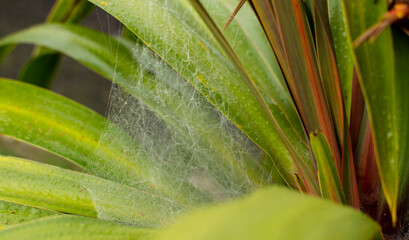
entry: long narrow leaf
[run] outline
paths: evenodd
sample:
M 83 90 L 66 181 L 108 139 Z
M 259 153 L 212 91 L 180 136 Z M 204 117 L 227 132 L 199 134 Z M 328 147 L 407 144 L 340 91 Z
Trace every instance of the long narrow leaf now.
M 105 126 L 108 122 L 103 117 L 79 104 L 50 92 L 36 87 L 10 80 L 0 79 L 0 108 L 1 113 L 0 121 L 1 125 L 0 129 L 0 133 L 30 144 L 35 145 L 71 161 L 93 173 L 119 180 L 130 179 L 134 179 L 140 172 L 140 166 L 138 167 L 128 159 L 114 146 L 104 146 L 98 145 Z M 95 153 L 110 156 L 106 163 L 92 157 Z M 99 146 L 99 152 L 94 151 Z M 112 169 L 117 169 L 117 172 L 113 172 Z
M 11 157 L 0 157 L 0 171 L 2 177 L 0 181 L 0 200 L 8 201 L 52 211 L 56 211 L 92 217 L 110 218 L 119 222 L 149 226 L 156 225 L 161 225 L 170 221 L 179 212 L 187 206 L 178 205 L 172 201 L 150 192 L 143 191 L 93 176 L 30 161 Z
M 398 169 L 399 185 L 400 183 L 398 197 L 401 204 L 405 205 L 408 198 L 409 184 L 409 163 L 408 158 L 409 154 L 408 150 L 409 134 L 409 129 L 408 125 L 409 119 L 409 101 L 407 95 L 409 88 L 409 69 L 405 63 L 407 61 L 407 57 L 409 53 L 409 38 L 400 29 L 394 28 L 393 31 L 393 45 L 395 52 L 395 66 L 397 86 L 397 101 L 398 107 L 397 111 L 399 140 L 400 145 L 399 152 L 399 165 Z M 401 213 L 405 211 L 404 209 L 400 209 Z
M 45 48 L 35 47 L 32 56 L 22 69 L 18 78 L 19 80 L 37 85 L 42 87 L 49 88 L 56 74 L 60 61 L 61 55 L 54 51 Z M 46 22 L 63 22 L 77 24 L 81 22 L 95 7 L 86 0 L 57 0 L 47 19 Z
M 407 134 L 407 132 L 401 132 L 399 128 L 399 121 L 397 115 L 399 114 L 398 105 L 407 103 L 402 102 L 403 98 L 397 89 L 401 88 L 399 82 L 405 80 L 396 78 L 395 69 L 395 61 L 392 36 L 390 29 L 385 29 L 383 33 L 374 41 L 364 43 L 354 50 L 354 55 L 357 71 L 368 110 L 372 131 L 377 162 L 384 193 L 391 211 L 393 222 L 395 223 L 397 219 L 397 205 L 400 185 L 399 181 L 400 169 L 399 165 L 400 159 L 399 152 L 401 148 L 406 148 L 406 146 L 402 146 L 400 142 L 401 134 Z M 387 5 L 385 1 L 376 1 L 367 0 L 363 1 L 343 1 L 343 6 L 345 10 L 350 38 L 353 41 L 378 21 L 384 14 L 387 10 Z
M 345 195 L 342 187 L 340 178 L 337 172 L 336 168 L 330 147 L 328 142 L 324 134 L 320 132 L 316 134 L 310 134 L 310 141 L 313 153 L 317 162 L 317 166 L 320 186 L 322 196 L 324 197 L 340 203 L 346 203 Z
M 144 240 L 155 231 L 149 230 L 151 229 L 138 228 L 133 227 L 90 218 L 75 216 L 59 216 L 57 217 L 50 217 L 31 222 L 26 224 L 22 224 L 7 228 L 0 232 L 0 238 L 5 239 L 24 240 L 28 239 L 45 240 L 51 240 L 55 239 L 66 240 L 70 240 L 74 239 L 79 240 L 87 240 L 91 239 L 106 240 Z
M 361 130 L 358 139 L 357 139 L 355 156 L 356 166 L 357 178 L 362 206 L 371 216 L 375 216 L 377 209 L 378 202 L 380 197 L 380 184 L 378 170 L 376 164 L 373 142 L 372 132 L 371 132 L 369 120 L 367 111 L 365 109 L 362 119 Z
M 324 91 L 330 110 L 337 136 L 342 158 L 342 180 L 344 192 L 348 203 L 359 209 L 359 203 L 358 190 L 356 181 L 352 147 L 349 135 L 348 121 L 343 99 L 340 78 L 333 46 L 333 40 L 331 35 L 331 31 L 329 23 L 328 8 L 326 1 L 316 1 L 314 11 L 315 35 L 318 63 L 319 68 Z
M 327 136 L 333 153 L 338 172 L 341 174 L 341 155 L 330 111 L 322 85 L 317 63 L 314 44 L 302 2 L 297 0 L 291 1 L 271 1 L 256 0 L 258 1 L 251 1 L 258 17 L 265 30 L 282 69 L 299 114 L 303 122 L 307 134 L 320 130 Z
M 349 36 L 346 32 L 346 20 L 345 13 L 342 8 L 342 0 L 334 0 L 330 1 L 327 1 L 328 5 L 329 22 L 330 24 L 332 36 L 336 58 L 336 62 L 338 67 L 340 80 L 342 88 L 343 99 L 348 121 L 350 116 L 352 89 L 352 79 L 354 66 L 351 46 L 350 46 L 348 38 Z
M 11 157 L 0 157 L 0 170 L 2 177 L 0 181 L 0 199 L 6 201 L 14 202 L 43 209 L 70 213 L 75 214 L 96 217 L 97 213 L 94 208 L 92 197 L 85 187 L 81 182 L 80 178 L 74 179 L 79 175 L 67 170 L 61 170 L 54 168 L 43 166 L 39 164 Z
M 342 91 L 341 87 L 339 74 L 335 55 L 333 47 L 333 43 L 330 26 L 328 22 L 327 7 L 326 1 L 316 1 L 314 11 L 314 19 L 315 27 L 314 25 L 317 54 L 317 60 L 324 92 L 326 96 L 331 113 L 332 118 L 334 122 L 334 127 L 336 131 L 338 141 L 342 147 L 345 136 L 344 135 L 344 130 L 347 126 L 343 101 Z
M 30 221 L 36 219 L 49 216 L 58 215 L 58 213 L 44 210 L 14 203 L 2 201 L 0 201 L 0 230 L 5 227 L 12 225 Z

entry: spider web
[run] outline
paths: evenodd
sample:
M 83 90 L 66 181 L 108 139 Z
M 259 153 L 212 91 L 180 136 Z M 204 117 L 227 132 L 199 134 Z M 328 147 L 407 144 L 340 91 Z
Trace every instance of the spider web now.
M 153 219 L 161 219 L 163 223 L 169 222 L 181 212 L 193 208 L 199 208 L 206 204 L 234 199 L 243 195 L 258 187 L 272 183 L 272 175 L 263 168 L 265 154 L 218 110 L 189 83 L 138 39 L 131 42 L 121 42 L 129 47 L 134 61 L 126 70 L 116 70 L 111 90 L 107 117 L 111 123 L 106 125 L 104 133 L 100 140 L 100 146 L 114 146 L 121 151 L 128 161 L 139 168 L 134 172 L 124 172 L 122 177 L 102 176 L 130 187 L 125 194 L 114 194 L 118 191 L 124 191 L 114 186 L 99 187 L 86 185 L 92 195 L 99 218 L 136 225 L 155 226 L 156 222 L 142 221 L 134 216 L 143 210 L 149 208 Z M 154 6 L 164 8 L 169 15 L 175 16 L 179 19 L 189 19 L 188 13 L 180 11 L 177 1 L 158 1 L 153 1 Z M 113 209 L 102 202 L 103 197 L 122 202 L 123 209 Z M 140 196 L 140 190 L 168 200 L 155 202 Z M 96 151 L 93 157 L 102 165 L 107 159 Z M 190 66 L 192 60 L 188 58 L 180 61 L 179 66 Z M 169 31 L 164 33 L 163 37 L 172 38 L 175 33 L 169 25 Z M 184 20 L 187 27 L 195 32 L 195 26 Z M 224 113 L 229 112 L 229 103 L 222 109 Z M 117 170 L 114 166 L 110 171 L 123 171 L 119 166 Z M 117 55 L 118 66 L 123 56 Z M 116 47 L 107 43 L 114 52 Z M 125 89 L 123 82 L 124 78 L 128 84 Z M 219 73 L 215 72 L 214 79 L 218 78 Z M 165 51 L 162 56 L 170 57 Z M 98 169 L 106 167 L 98 165 Z

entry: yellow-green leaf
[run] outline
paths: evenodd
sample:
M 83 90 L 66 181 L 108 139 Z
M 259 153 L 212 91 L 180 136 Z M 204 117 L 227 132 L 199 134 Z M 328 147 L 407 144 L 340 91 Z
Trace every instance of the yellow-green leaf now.
M 0 174 L 2 177 L 0 180 L 0 200 L 8 201 L 43 209 L 48 210 L 92 217 L 108 218 L 115 221 L 147 226 L 160 225 L 170 222 L 176 214 L 188 207 L 180 205 L 171 200 L 165 198 L 152 192 L 148 192 L 93 176 L 27 160 L 11 157 L 0 157 Z
M 371 219 L 362 213 L 351 208 L 336 204 L 332 202 L 294 192 L 277 187 L 256 192 L 242 200 L 214 207 L 198 212 L 192 213 L 182 218 L 174 225 L 163 231 L 160 236 L 153 239 L 180 240 L 202 240 L 215 239 L 256 240 L 326 240 L 330 239 L 335 240 L 372 240 L 380 230 L 379 226 Z
M 62 240 L 91 240 L 95 239 L 102 240 L 144 240 L 154 232 L 153 230 L 133 227 L 86 217 L 74 216 L 58 216 L 54 217 L 50 217 L 27 223 L 9 227 L 0 231 L 0 239 L 27 240 L 27 239 L 44 240 L 53 240 L 57 239 Z
M 0 230 L 8 226 L 21 223 L 30 221 L 36 219 L 49 216 L 58 215 L 59 213 L 49 211 L 37 208 L 27 206 L 9 202 L 0 201 Z
M 316 133 L 310 133 L 310 142 L 313 153 L 317 163 L 318 174 L 321 191 L 321 195 L 324 197 L 340 203 L 346 203 L 344 192 L 342 188 L 341 181 L 336 168 L 330 147 L 326 138 L 324 134 L 320 132 Z

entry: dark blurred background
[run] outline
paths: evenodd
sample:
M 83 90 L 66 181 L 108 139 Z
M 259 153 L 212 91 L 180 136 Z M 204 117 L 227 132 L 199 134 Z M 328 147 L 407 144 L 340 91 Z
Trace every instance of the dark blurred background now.
M 66 96 L 87 106 L 103 115 L 105 114 L 111 83 L 68 57 L 63 57 L 61 64 L 51 89 L 53 91 Z M 50 10 L 54 4 L 56 0 L 0 0 L 0 38 L 6 35 L 28 27 L 37 24 L 44 22 Z M 0 65 L 0 77 L 16 79 L 20 70 L 29 59 L 33 47 L 28 45 L 19 45 Z M 83 21 L 82 25 L 113 35 L 117 35 L 120 30 L 120 23 L 102 10 L 97 8 Z
M 51 90 L 83 104 L 103 115 L 105 115 L 111 83 L 68 57 L 63 57 L 61 64 L 51 88 Z M 45 21 L 49 12 L 54 4 L 56 0 L 0 0 L 0 38 L 17 31 Z M 58 165 L 67 168 L 76 169 L 76 167 L 70 163 L 63 160 L 58 157 L 43 150 L 35 148 L 29 145 L 15 140 L 11 138 L 0 135 L 0 154 L 22 157 Z M 30 45 L 19 45 L 0 65 L 0 77 L 15 79 L 18 77 L 18 73 L 28 60 L 34 47 Z M 120 34 L 121 25 L 118 21 L 100 9 L 96 9 L 83 21 L 82 25 L 113 35 Z

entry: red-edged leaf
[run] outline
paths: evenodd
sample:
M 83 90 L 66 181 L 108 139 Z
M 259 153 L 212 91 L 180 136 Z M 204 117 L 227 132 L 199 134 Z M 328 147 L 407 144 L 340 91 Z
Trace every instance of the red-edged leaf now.
M 317 133 L 310 133 L 310 141 L 313 153 L 317 162 L 318 173 L 321 192 L 322 196 L 326 198 L 330 199 L 336 202 L 346 203 L 345 195 L 342 189 L 341 181 L 337 172 L 334 162 L 332 152 L 330 148 L 329 144 L 325 136 L 321 131 Z
M 400 184 L 399 179 L 400 169 L 399 165 L 400 159 L 400 149 L 407 147 L 402 145 L 403 141 L 400 140 L 402 134 L 406 135 L 408 131 L 402 131 L 399 120 L 400 112 L 399 108 L 400 104 L 408 105 L 406 96 L 400 94 L 401 82 L 407 81 L 407 79 L 397 78 L 395 72 L 395 56 L 391 31 L 388 27 L 374 41 L 362 43 L 360 46 L 354 49 L 354 55 L 356 67 L 366 104 L 371 125 L 376 159 L 385 196 L 392 213 L 393 223 L 397 221 L 397 209 Z M 387 12 L 388 7 L 385 1 L 362 0 L 360 1 L 349 1 L 343 0 L 343 5 L 347 18 L 348 32 L 351 40 L 355 40 L 372 26 L 377 23 L 382 16 Z
M 306 164 L 301 158 L 296 151 L 294 147 L 290 142 L 280 127 L 268 106 L 250 75 L 234 51 L 217 26 L 208 14 L 204 8 L 198 0 L 192 0 L 191 3 L 194 8 L 207 26 L 209 30 L 220 45 L 228 58 L 239 73 L 257 101 L 267 115 L 269 120 L 275 128 L 282 139 L 285 145 L 289 151 L 294 160 L 298 169 L 306 182 L 306 189 L 312 193 L 317 193 L 317 187 L 316 182 L 314 176 L 311 171 Z
M 270 1 L 256 0 L 251 2 L 275 52 L 287 82 L 290 91 L 305 128 L 307 134 L 317 131 L 322 131 L 326 136 L 330 144 L 338 171 L 341 176 L 342 172 L 341 163 L 341 155 L 338 142 L 332 121 L 332 117 L 322 85 L 316 58 L 314 44 L 306 18 L 302 2 L 298 0 L 286 1 Z
M 359 208 L 359 200 L 356 181 L 352 147 L 350 143 L 349 133 L 347 125 L 348 119 L 347 121 L 346 112 L 344 106 L 340 80 L 333 45 L 328 15 L 328 9 L 326 1 L 319 0 L 321 1 L 315 1 L 314 8 L 314 24 L 315 36 L 319 70 L 325 95 L 327 99 L 337 136 L 338 143 L 342 154 L 342 178 L 343 187 L 348 203 L 354 207 Z
M 356 69 L 354 69 L 353 76 L 352 84 L 351 101 L 350 124 L 349 128 L 353 152 L 355 152 L 356 146 L 358 139 L 363 115 L 365 106 L 365 103 L 357 74 Z
M 361 130 L 359 136 L 357 140 L 357 144 L 356 148 L 355 155 L 357 178 L 361 202 L 364 209 L 367 213 L 374 217 L 376 214 L 379 199 L 380 189 L 380 184 L 377 166 L 376 167 L 376 162 L 373 143 L 373 140 L 368 117 L 367 111 L 365 109 L 362 119 Z

